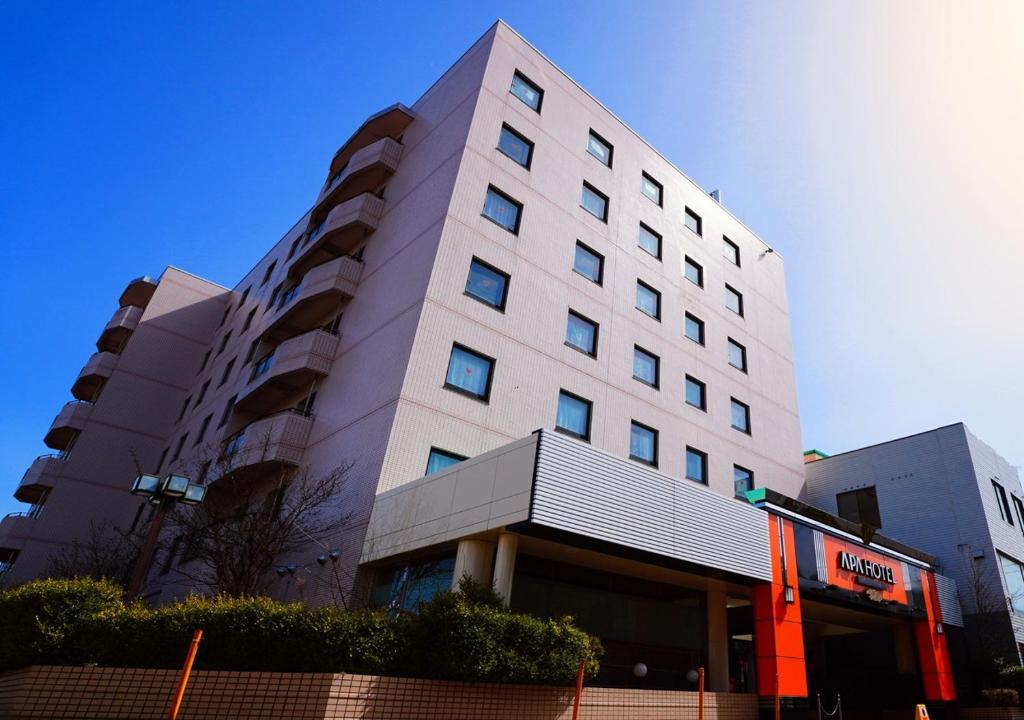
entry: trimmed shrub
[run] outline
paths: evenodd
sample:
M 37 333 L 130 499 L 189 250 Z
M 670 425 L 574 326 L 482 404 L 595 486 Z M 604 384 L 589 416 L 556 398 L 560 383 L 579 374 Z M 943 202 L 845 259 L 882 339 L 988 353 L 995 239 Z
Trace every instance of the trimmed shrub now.
M 1001 659 L 996 664 L 995 682 L 997 682 L 1000 688 L 1010 688 L 1015 690 L 1019 693 L 1024 692 L 1024 667 L 1015 662 L 1011 663 Z
M 995 689 L 985 689 L 981 691 L 982 699 L 985 705 L 995 707 L 1011 707 L 1019 705 L 1019 696 L 1016 690 L 1008 688 L 997 688 Z

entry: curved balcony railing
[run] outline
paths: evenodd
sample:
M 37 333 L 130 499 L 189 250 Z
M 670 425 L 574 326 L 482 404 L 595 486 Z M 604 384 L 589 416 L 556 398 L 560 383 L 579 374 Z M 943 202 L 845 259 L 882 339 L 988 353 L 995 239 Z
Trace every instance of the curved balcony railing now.
M 62 468 L 64 460 L 63 456 L 54 454 L 38 456 L 23 476 L 14 494 L 17 500 L 28 503 L 39 503 L 54 486 Z
M 96 344 L 98 350 L 119 354 L 127 341 L 138 325 L 144 311 L 142 307 L 130 305 L 119 308 L 114 314 L 111 320 L 107 323 Z
M 94 401 L 105 382 L 111 375 L 118 360 L 118 355 L 108 351 L 103 351 L 92 354 L 80 372 L 71 389 L 71 393 L 77 400 Z
M 74 400 L 64 405 L 52 424 L 44 439 L 44 443 L 50 448 L 61 451 L 68 451 L 79 433 L 83 430 L 93 408 L 92 403 L 86 401 Z
M 141 276 L 129 282 L 119 299 L 119 304 L 121 307 L 134 306 L 145 308 L 155 292 L 159 281 L 148 276 Z
M 211 469 L 211 482 L 230 476 L 235 479 L 256 475 L 273 467 L 300 465 L 313 421 L 312 415 L 289 409 L 254 421 L 225 440 L 222 452 L 215 467 Z
M 370 116 L 335 153 L 331 161 L 328 177 L 333 178 L 344 168 L 359 151 L 382 138 L 399 138 L 415 117 L 411 109 L 400 103 L 396 103 Z
M 312 211 L 312 218 L 322 218 L 331 207 L 361 193 L 374 191 L 388 179 L 397 169 L 403 149 L 401 143 L 389 137 L 384 137 L 354 153 L 348 161 L 331 175 L 321 192 Z
M 280 298 L 267 330 L 268 336 L 282 336 L 287 337 L 312 330 L 324 324 L 326 315 L 337 310 L 341 301 L 355 296 L 362 271 L 362 263 L 350 257 L 340 257 L 309 269 L 296 286 Z
M 299 276 L 310 268 L 323 262 L 356 251 L 365 238 L 376 230 L 383 212 L 384 200 L 370 193 L 363 193 L 335 206 L 322 221 L 312 228 L 294 258 L 288 272 L 294 276 Z
M 286 340 L 255 364 L 249 381 L 238 397 L 234 408 L 244 412 L 263 413 L 294 400 L 296 395 L 308 390 L 315 379 L 329 374 L 340 339 L 335 335 L 324 330 L 317 329 Z

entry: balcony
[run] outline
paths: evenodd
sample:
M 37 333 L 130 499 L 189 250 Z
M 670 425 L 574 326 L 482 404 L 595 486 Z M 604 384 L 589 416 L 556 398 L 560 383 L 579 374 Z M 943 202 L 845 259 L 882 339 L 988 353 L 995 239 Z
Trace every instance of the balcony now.
M 275 467 L 300 465 L 314 418 L 290 409 L 255 421 L 227 439 L 222 455 L 213 471 L 212 482 L 229 477 L 233 479 L 249 478 Z
M 389 137 L 385 137 L 355 152 L 345 164 L 333 172 L 321 191 L 312 211 L 312 218 L 322 217 L 330 208 L 337 204 L 364 192 L 373 192 L 386 181 L 388 177 L 396 171 L 401 157 L 403 147 L 399 142 Z
M 16 512 L 7 514 L 0 522 L 0 548 L 18 548 L 24 543 L 31 531 L 37 512 Z
M 308 390 L 316 379 L 329 373 L 338 347 L 339 337 L 324 330 L 317 329 L 292 338 L 282 343 L 270 353 L 254 363 L 249 382 L 239 395 L 235 408 L 244 412 L 265 413 L 290 401 L 293 405 L 296 394 Z
M 105 327 L 96 345 L 99 351 L 119 354 L 127 341 L 138 325 L 144 311 L 142 307 L 130 305 L 118 309 Z
M 122 293 L 119 299 L 119 303 L 120 307 L 134 306 L 145 308 L 155 292 L 159 281 L 147 276 L 142 276 L 131 281 Z
M 51 426 L 44 439 L 44 443 L 50 448 L 64 452 L 70 449 L 78 435 L 85 426 L 93 407 L 92 403 L 76 400 L 66 404 L 59 413 Z
M 310 230 L 289 271 L 292 276 L 300 276 L 310 268 L 333 258 L 353 253 L 367 236 L 376 230 L 383 211 L 384 201 L 369 193 L 364 193 L 335 206 L 320 223 Z
M 267 337 L 288 337 L 317 328 L 329 319 L 329 314 L 337 309 L 342 300 L 353 297 L 358 286 L 362 270 L 362 263 L 350 257 L 340 257 L 311 268 L 298 283 L 283 294 L 267 331 Z
M 100 390 L 111 375 L 119 357 L 111 352 L 97 352 L 91 356 L 79 374 L 71 389 L 71 393 L 77 400 L 94 401 Z
M 369 117 L 337 151 L 331 161 L 329 176 L 333 177 L 349 163 L 359 151 L 383 138 L 398 138 L 414 119 L 414 114 L 409 108 L 399 103 L 391 106 Z
M 14 494 L 17 500 L 28 503 L 38 503 L 54 486 L 63 464 L 63 457 L 59 455 L 44 455 L 35 459 L 30 467 L 23 476 Z

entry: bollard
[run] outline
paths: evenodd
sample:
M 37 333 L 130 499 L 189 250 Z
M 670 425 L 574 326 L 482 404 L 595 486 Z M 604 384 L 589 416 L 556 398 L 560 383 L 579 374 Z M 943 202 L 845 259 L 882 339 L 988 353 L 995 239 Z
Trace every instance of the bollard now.
M 924 704 L 917 704 L 915 710 L 915 720 L 929 720 L 929 716 L 927 708 Z
M 202 638 L 203 634 L 202 629 L 198 629 L 194 633 L 185 662 L 182 669 L 173 703 L 168 716 L 169 720 L 176 720 L 181 706 L 193 663 L 198 650 L 198 646 Z
M 579 720 L 579 715 L 581 698 L 583 686 L 585 664 L 585 660 L 580 660 L 576 680 L 576 689 L 573 708 L 572 720 Z
M 705 669 L 701 666 L 698 670 L 698 720 L 704 720 L 704 700 L 705 678 Z

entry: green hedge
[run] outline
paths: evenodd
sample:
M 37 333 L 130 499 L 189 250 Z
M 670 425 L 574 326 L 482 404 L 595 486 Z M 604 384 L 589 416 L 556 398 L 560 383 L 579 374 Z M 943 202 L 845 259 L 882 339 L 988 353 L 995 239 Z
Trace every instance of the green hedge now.
M 342 612 L 332 608 L 310 608 L 298 603 L 282 603 L 266 598 L 196 597 L 158 608 L 122 604 L 118 586 L 89 580 L 61 581 L 36 581 L 0 594 L 0 670 L 35 664 L 80 664 L 164 668 L 180 667 L 195 628 L 202 628 L 205 634 L 196 661 L 196 668 L 247 671 L 346 672 L 457 680 L 568 685 L 574 681 L 579 659 L 585 659 L 589 676 L 597 674 L 599 645 L 569 619 L 544 620 L 511 612 L 500 605 L 487 590 L 464 582 L 463 593 L 443 593 L 421 606 L 416 614 L 398 617 L 371 611 Z

